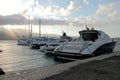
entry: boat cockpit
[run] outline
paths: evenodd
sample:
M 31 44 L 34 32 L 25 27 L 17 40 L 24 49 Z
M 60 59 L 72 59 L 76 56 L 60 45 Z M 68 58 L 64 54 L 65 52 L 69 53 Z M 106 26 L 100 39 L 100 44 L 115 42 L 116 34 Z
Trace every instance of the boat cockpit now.
M 96 30 L 84 30 L 79 32 L 80 36 L 81 38 L 82 36 L 83 41 L 93 41 L 94 42 L 97 38 L 98 40 L 99 34 Z

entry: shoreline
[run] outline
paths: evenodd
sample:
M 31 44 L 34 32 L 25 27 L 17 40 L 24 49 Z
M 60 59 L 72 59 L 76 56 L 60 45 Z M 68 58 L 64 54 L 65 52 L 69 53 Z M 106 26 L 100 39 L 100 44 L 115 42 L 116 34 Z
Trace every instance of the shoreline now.
M 101 61 L 108 58 L 108 59 L 114 56 L 120 56 L 120 52 L 118 51 L 108 54 L 105 54 L 98 56 L 85 59 L 72 62 L 60 64 L 52 66 L 40 68 L 26 70 L 18 71 L 11 72 L 7 72 L 6 75 L 2 75 L 0 76 L 0 80 L 34 80 L 47 79 L 45 80 L 49 79 L 47 80 L 51 79 L 48 77 L 52 76 L 62 73 L 66 71 L 69 71 L 70 69 L 70 68 L 78 66 L 78 65 L 87 64 L 92 61 L 98 60 L 96 61 Z

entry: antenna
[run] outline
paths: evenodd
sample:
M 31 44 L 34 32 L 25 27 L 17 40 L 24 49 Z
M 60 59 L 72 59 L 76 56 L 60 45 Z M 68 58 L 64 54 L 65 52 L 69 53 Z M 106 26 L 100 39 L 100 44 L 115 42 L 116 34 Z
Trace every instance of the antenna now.
M 87 23 L 85 23 L 85 26 L 88 31 L 90 29 L 87 27 Z
M 94 30 L 94 27 L 92 27 L 91 30 Z
M 94 30 L 94 27 L 91 23 L 91 28 L 92 26 L 91 30 Z
M 62 33 L 64 33 L 64 30 L 62 30 Z

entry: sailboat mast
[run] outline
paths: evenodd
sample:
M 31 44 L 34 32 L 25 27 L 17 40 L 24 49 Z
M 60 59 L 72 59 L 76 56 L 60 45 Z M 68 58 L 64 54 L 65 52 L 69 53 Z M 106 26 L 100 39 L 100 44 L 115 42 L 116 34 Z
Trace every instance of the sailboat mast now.
M 41 20 L 39 20 L 39 39 L 41 36 Z
M 32 36 L 32 22 L 31 24 L 31 38 Z
M 25 37 L 27 37 L 26 30 L 26 21 L 25 24 Z
M 30 16 L 28 16 L 28 26 L 29 32 L 29 36 L 30 38 L 30 33 L 31 35 L 30 30 Z

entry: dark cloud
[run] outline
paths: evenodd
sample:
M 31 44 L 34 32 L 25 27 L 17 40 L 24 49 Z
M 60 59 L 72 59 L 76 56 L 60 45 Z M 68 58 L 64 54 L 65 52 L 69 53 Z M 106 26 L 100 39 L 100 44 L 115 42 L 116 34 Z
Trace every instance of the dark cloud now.
M 13 15 L 3 16 L 0 15 L 0 25 L 23 25 L 27 23 L 28 21 L 24 16 L 17 14 Z M 41 19 L 41 24 L 44 25 L 66 25 L 67 23 L 67 21 L 61 20 L 45 19 Z M 34 19 L 30 21 L 32 22 L 30 23 L 38 25 L 39 21 L 39 19 Z
M 41 21 L 43 25 L 66 25 L 67 24 L 66 21 L 62 20 L 56 20 L 50 19 L 48 20 L 44 19 Z
M 25 24 L 26 18 L 24 16 L 17 14 L 13 15 L 3 16 L 0 15 L 0 25 L 21 25 Z

